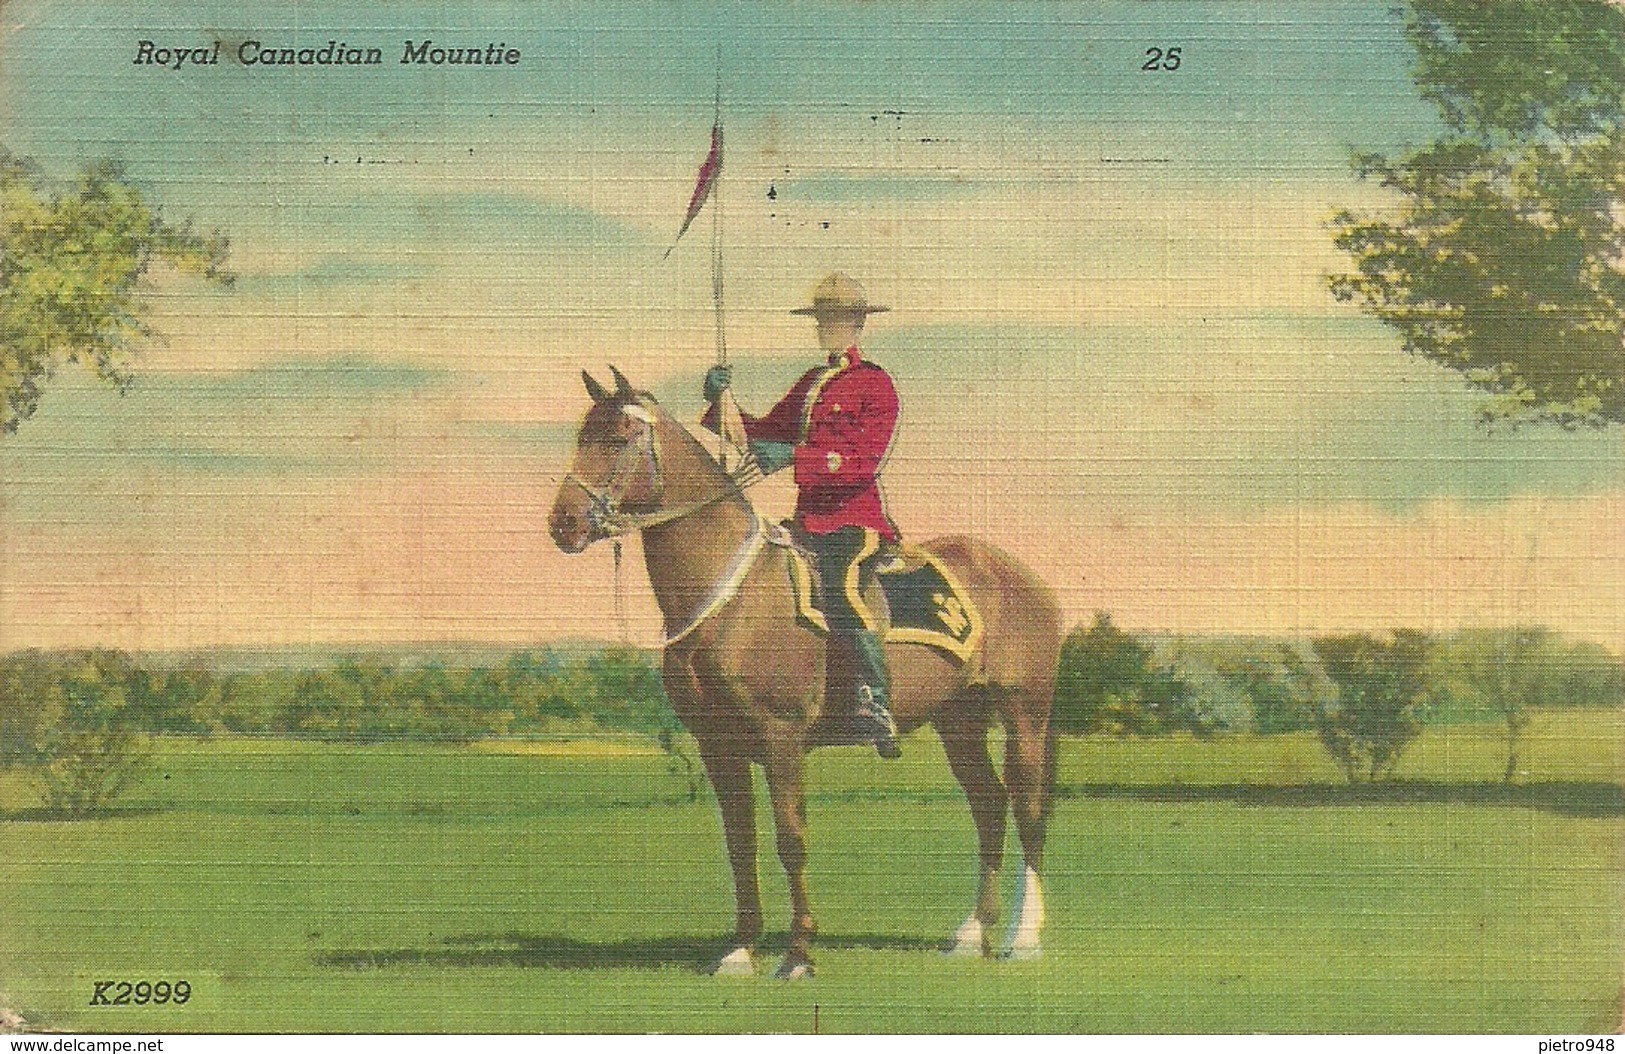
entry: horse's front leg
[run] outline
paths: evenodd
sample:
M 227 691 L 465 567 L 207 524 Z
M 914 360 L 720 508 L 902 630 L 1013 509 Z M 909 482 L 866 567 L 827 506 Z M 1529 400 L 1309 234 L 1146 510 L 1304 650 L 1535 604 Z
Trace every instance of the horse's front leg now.
M 754 972 L 753 950 L 762 930 L 762 915 L 756 863 L 756 836 L 752 774 L 749 760 L 732 751 L 727 743 L 713 745 L 700 741 L 700 752 L 718 801 L 736 892 L 736 926 L 731 950 L 713 965 L 712 972 L 719 975 L 748 975 Z
M 805 875 L 806 853 L 806 823 L 803 784 L 803 758 L 802 735 L 787 731 L 782 735 L 770 736 L 765 765 L 774 815 L 777 849 L 788 880 L 792 912 L 789 947 L 776 975 L 786 981 L 812 976 L 811 943 L 816 927 L 811 911 Z

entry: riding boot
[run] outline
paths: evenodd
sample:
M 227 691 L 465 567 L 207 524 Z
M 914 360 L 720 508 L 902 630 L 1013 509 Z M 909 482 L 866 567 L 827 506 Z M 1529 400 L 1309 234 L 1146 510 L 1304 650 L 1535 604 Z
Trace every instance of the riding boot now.
M 884 652 L 875 632 L 864 629 L 853 633 L 851 638 L 859 700 L 855 723 L 872 741 L 878 754 L 884 759 L 895 759 L 901 756 L 896 725 L 889 708 L 889 680 Z

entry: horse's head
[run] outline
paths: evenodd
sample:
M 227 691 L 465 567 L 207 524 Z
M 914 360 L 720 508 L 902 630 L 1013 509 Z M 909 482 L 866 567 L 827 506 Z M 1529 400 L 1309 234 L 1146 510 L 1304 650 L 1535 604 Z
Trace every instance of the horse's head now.
M 620 371 L 611 366 L 617 388 L 611 393 L 583 370 L 582 377 L 593 402 L 579 429 L 572 463 L 557 494 L 549 520 L 550 534 L 558 547 L 568 553 L 580 553 L 592 543 L 627 531 L 626 518 L 658 508 L 663 489 L 655 427 L 659 409 L 652 395 L 634 390 Z

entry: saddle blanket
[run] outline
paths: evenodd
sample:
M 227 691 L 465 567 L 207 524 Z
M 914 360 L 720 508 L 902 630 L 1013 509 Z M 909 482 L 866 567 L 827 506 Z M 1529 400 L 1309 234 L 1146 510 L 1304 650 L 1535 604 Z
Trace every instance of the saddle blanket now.
M 920 547 L 906 546 L 876 569 L 875 578 L 881 588 L 884 610 L 872 612 L 886 628 L 882 639 L 888 643 L 912 643 L 936 647 L 963 662 L 969 659 L 980 642 L 983 630 L 982 615 L 954 575 L 937 556 Z M 828 634 L 828 624 L 821 610 L 820 585 L 811 556 L 790 541 L 787 533 L 774 533 L 768 539 L 786 550 L 792 589 L 796 598 L 798 622 L 821 634 Z

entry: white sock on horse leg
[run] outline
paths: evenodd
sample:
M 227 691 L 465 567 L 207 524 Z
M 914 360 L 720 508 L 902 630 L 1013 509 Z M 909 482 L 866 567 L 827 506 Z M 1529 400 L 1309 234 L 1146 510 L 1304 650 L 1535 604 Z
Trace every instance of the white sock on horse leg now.
M 715 976 L 747 976 L 753 974 L 755 969 L 752 953 L 749 948 L 741 946 L 734 949 L 715 963 L 712 972 Z
M 980 956 L 983 952 L 983 924 L 973 911 L 954 933 L 948 955 L 975 955 Z
M 1040 934 L 1044 913 L 1039 876 L 1032 866 L 1025 868 L 1004 950 L 1005 955 L 1016 958 L 1037 956 L 1040 946 Z

